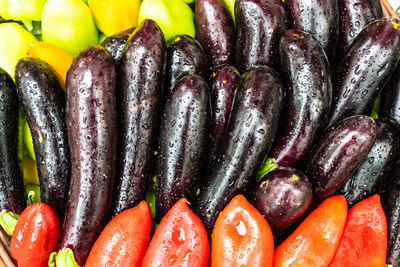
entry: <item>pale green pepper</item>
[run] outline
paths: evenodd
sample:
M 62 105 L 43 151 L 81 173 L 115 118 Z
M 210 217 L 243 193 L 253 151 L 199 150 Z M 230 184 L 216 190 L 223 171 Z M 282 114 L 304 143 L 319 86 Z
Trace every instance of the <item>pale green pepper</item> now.
M 41 21 L 42 17 L 42 10 L 46 0 L 0 0 L 0 16 L 8 20 L 34 21 Z
M 93 18 L 89 8 L 82 0 L 47 0 L 47 1 L 43 9 L 42 24 L 42 33 L 44 41 L 53 44 L 74 55 L 78 54 L 82 50 L 91 45 L 96 45 L 98 42 L 98 32 L 95 26 Z
M 177 35 L 181 35 L 185 34 L 194 37 L 195 35 L 194 15 L 192 9 L 186 4 L 184 0 L 143 0 L 140 8 L 139 15 L 139 24 L 147 19 L 151 19 L 155 21 L 160 27 L 164 34 L 165 38 L 167 42 L 171 41 Z

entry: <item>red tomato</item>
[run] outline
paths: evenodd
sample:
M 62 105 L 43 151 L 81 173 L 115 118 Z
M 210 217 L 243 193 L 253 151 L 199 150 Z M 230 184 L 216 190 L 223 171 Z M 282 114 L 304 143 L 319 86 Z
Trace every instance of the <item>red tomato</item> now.
M 234 198 L 231 201 L 219 215 L 216 222 L 213 230 L 212 239 L 211 266 L 214 267 L 224 266 L 229 267 L 241 266 L 258 267 L 267 267 L 273 265 L 274 244 L 272 232 L 269 225 L 265 219 L 246 199 L 243 195 L 239 195 Z
M 187 200 L 183 197 L 171 208 L 161 221 L 151 241 L 143 259 L 142 266 L 147 267 L 183 266 L 198 267 L 207 266 L 209 251 L 209 246 L 207 233 L 201 221 L 190 209 L 187 204 Z

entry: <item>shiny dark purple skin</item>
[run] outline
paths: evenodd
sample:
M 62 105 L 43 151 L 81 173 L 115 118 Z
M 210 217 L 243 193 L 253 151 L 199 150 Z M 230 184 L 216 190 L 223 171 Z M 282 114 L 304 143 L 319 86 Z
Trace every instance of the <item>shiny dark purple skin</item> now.
M 393 165 L 398 157 L 399 153 L 400 132 L 398 126 L 393 121 L 384 118 L 376 120 L 376 127 L 377 129 L 375 142 L 365 159 L 341 188 L 337 193 L 345 196 L 348 204 L 352 206 L 360 201 L 373 195 L 374 194 L 379 194 L 383 197 L 388 188 L 387 178 L 390 174 Z
M 375 20 L 383 17 L 382 7 L 379 0 L 337 0 L 338 2 L 339 16 L 340 20 L 339 37 L 337 55 L 337 59 L 342 59 L 352 42 L 361 31 L 371 22 Z
M 283 94 L 283 87 L 279 75 L 272 69 L 268 67 L 259 67 L 250 70 L 242 76 L 239 88 L 235 100 L 228 128 L 228 134 L 221 147 L 221 152 L 220 156 L 211 167 L 209 173 L 205 178 L 205 183 L 201 186 L 199 195 L 195 204 L 195 211 L 204 224 L 207 231 L 211 233 L 215 222 L 219 213 L 230 201 L 235 196 L 248 190 L 255 178 L 257 172 L 265 156 L 268 152 L 276 134 L 279 117 L 281 111 Z
M 381 102 L 380 106 L 379 117 L 385 117 L 395 120 L 400 126 L 400 64 L 398 64 L 390 79 L 383 90 L 381 96 Z
M 336 75 L 333 81 L 333 100 L 329 125 L 350 116 L 359 114 L 370 115 L 375 99 L 395 69 L 400 57 L 400 33 L 399 20 L 392 17 L 388 17 L 370 23 L 357 37 L 353 42 L 338 68 Z
M 220 147 L 226 137 L 228 128 L 228 124 L 234 100 L 236 92 L 239 85 L 240 75 L 236 68 L 230 65 L 222 65 L 214 69 L 209 82 L 211 94 L 211 116 L 212 128 L 211 139 L 212 137 L 210 148 L 208 154 L 208 166 L 212 165 L 211 163 L 217 159 Z
M 385 212 L 387 220 L 387 234 L 388 238 L 387 243 L 387 258 L 386 262 L 393 265 L 393 267 L 400 267 L 400 161 L 398 161 L 394 164 L 391 176 L 391 180 L 387 185 L 390 190 L 388 199 L 385 204 Z
M 362 115 L 357 115 L 345 119 L 329 129 L 316 145 L 307 160 L 304 171 L 312 183 L 314 190 L 314 199 L 317 203 L 335 193 L 345 182 L 365 158 L 375 141 L 376 135 L 376 124 L 372 118 Z
M 250 193 L 250 201 L 267 220 L 274 234 L 281 232 L 294 223 L 301 217 L 311 204 L 312 196 L 312 186 L 306 175 L 301 171 L 291 168 L 281 168 L 268 173 L 257 185 Z
M 281 1 L 277 0 L 272 0 L 268 1 L 262 0 L 238 0 L 235 5 L 235 14 L 237 29 L 235 63 L 238 69 L 242 73 L 255 66 L 264 65 L 279 69 L 279 42 L 281 37 L 288 28 L 288 21 L 284 7 Z
M 206 73 L 207 68 L 203 49 L 199 42 L 195 39 L 189 36 L 185 35 L 180 35 L 175 38 L 173 43 L 168 47 L 167 54 L 167 68 L 165 86 L 166 95 L 170 94 L 178 81 L 180 79 L 187 75 L 192 74 L 197 74 L 204 77 Z
M 337 0 L 316 0 L 312 1 L 306 0 L 287 0 L 285 2 L 287 6 L 291 28 L 311 33 L 314 37 L 320 43 L 330 60 L 334 58 L 339 36 L 339 13 Z
M 134 30 L 134 28 L 133 28 L 126 30 L 108 37 L 100 44 L 112 55 L 113 59 L 114 58 L 115 62 L 119 63 L 120 60 L 122 55 L 122 52 L 124 48 L 127 41 Z
M 40 59 L 24 58 L 19 61 L 16 67 L 15 77 L 19 100 L 22 106 L 31 131 L 36 158 L 37 167 L 40 184 L 40 189 L 41 201 L 49 205 L 56 213 L 61 221 L 63 217 L 65 209 L 70 181 L 71 169 L 70 155 L 65 118 L 65 93 L 50 66 Z
M 13 81 L 6 71 L 0 68 L 0 122 L 0 149 L 0 210 L 6 209 L 20 215 L 26 206 L 26 200 L 22 174 L 18 165 L 18 157 L 17 153 L 18 141 L 18 125 L 19 117 L 17 92 Z
M 289 30 L 281 39 L 280 44 L 280 53 L 282 68 L 285 79 L 286 94 L 282 116 L 280 120 L 279 134 L 269 155 L 280 166 L 296 166 L 301 162 L 323 130 L 328 120 L 332 94 L 332 87 L 329 63 L 323 50 L 319 43 L 309 34 L 302 32 L 293 30 Z
M 135 206 L 145 199 L 147 187 L 154 168 L 154 152 L 157 148 L 157 140 L 163 101 L 163 86 L 165 74 L 167 48 L 163 34 L 155 22 L 151 20 L 146 20 L 128 41 L 121 60 L 119 70 L 119 90 L 117 98 L 119 117 L 119 145 L 117 161 L 117 173 L 116 184 L 112 207 L 112 217 L 125 210 Z
M 117 143 L 117 120 L 116 93 L 116 67 L 112 56 L 101 46 L 87 48 L 76 57 L 67 75 L 67 105 L 66 116 L 68 136 L 71 152 L 72 173 L 66 213 L 63 222 L 58 245 L 58 250 L 66 247 L 72 249 L 76 260 L 79 265 L 83 265 L 94 243 L 107 222 L 111 200 L 116 169 Z
M 206 59 L 211 68 L 225 63 L 229 64 L 233 63 L 235 36 L 235 26 L 232 18 L 227 8 L 221 0 L 197 0 L 195 6 L 195 12 L 196 34 L 197 38 L 205 51 Z
M 156 209 L 157 219 L 159 222 L 167 212 L 180 198 L 185 197 L 190 203 L 194 200 L 199 179 L 202 169 L 202 165 L 204 161 L 207 138 L 207 132 L 210 106 L 208 92 L 209 90 L 207 84 L 201 76 L 195 75 L 187 75 L 177 83 L 171 95 L 167 100 L 162 118 L 159 139 L 159 154 L 157 158 L 156 201 Z

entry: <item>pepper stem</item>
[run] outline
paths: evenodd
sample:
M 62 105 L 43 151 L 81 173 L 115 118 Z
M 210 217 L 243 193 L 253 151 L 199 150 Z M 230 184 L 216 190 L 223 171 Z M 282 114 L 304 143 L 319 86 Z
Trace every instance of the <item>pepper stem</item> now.
M 256 179 L 258 183 L 267 173 L 268 173 L 280 167 L 279 166 L 276 162 L 275 164 L 275 158 L 266 158 L 262 163 L 260 168 L 258 172 L 257 171 Z
M 13 233 L 18 220 L 18 215 L 10 211 L 8 211 L 4 209 L 0 213 L 0 225 L 3 229 L 8 235 L 12 236 Z
M 51 267 L 57 266 L 58 267 L 81 267 L 77 263 L 74 256 L 72 249 L 68 248 L 62 248 L 58 253 L 56 252 L 51 253 L 51 254 L 49 258 L 48 265 Z

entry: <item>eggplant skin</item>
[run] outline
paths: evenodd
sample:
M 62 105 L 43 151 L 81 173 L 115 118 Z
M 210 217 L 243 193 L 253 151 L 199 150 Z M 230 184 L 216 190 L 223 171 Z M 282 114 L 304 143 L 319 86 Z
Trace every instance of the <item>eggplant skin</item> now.
M 22 106 L 31 131 L 36 158 L 37 167 L 40 184 L 41 201 L 51 206 L 61 220 L 63 218 L 70 180 L 71 167 L 69 146 L 68 141 L 65 118 L 65 93 L 50 66 L 42 60 L 30 58 L 23 58 L 17 64 L 15 77 L 19 100 Z
M 338 44 L 337 58 L 342 59 L 352 42 L 361 31 L 371 22 L 375 20 L 379 19 L 383 17 L 382 7 L 380 1 L 374 0 L 338 0 L 338 5 L 340 21 L 339 39 Z
M 195 75 L 187 75 L 178 82 L 175 87 L 172 94 L 166 103 L 162 119 L 159 140 L 159 154 L 157 160 L 157 173 L 156 212 L 158 221 L 160 221 L 170 208 L 180 199 L 184 197 L 190 202 L 194 201 L 198 182 L 205 156 L 205 149 L 207 145 L 207 130 L 208 126 L 210 105 L 208 93 L 209 90 L 207 84 L 201 76 Z
M 165 86 L 166 96 L 170 94 L 178 81 L 187 75 L 192 74 L 197 74 L 204 77 L 206 75 L 207 69 L 205 57 L 203 49 L 200 43 L 196 39 L 186 35 L 178 35 L 173 42 L 168 48 L 167 55 L 167 65 Z
M 311 33 L 314 37 L 320 43 L 327 55 L 330 61 L 334 58 L 337 46 L 339 35 L 339 13 L 337 0 L 317 0 L 313 1 L 305 0 L 287 0 L 285 2 L 287 6 L 289 15 L 289 19 L 292 29 L 300 30 Z
M 72 166 L 71 183 L 68 198 L 67 207 L 59 239 L 58 248 L 71 248 L 79 265 L 84 264 L 93 245 L 106 223 L 112 195 L 116 169 L 117 141 L 116 74 L 116 67 L 112 57 L 103 47 L 97 46 L 85 49 L 76 57 L 67 75 L 66 119 L 69 143 L 71 151 L 71 162 Z
M 398 62 L 397 66 L 390 79 L 387 83 L 381 94 L 381 102 L 380 106 L 379 117 L 386 117 L 394 120 L 400 126 L 400 65 Z
M 398 126 L 393 121 L 383 118 L 376 120 L 376 126 L 377 130 L 375 142 L 365 159 L 355 171 L 351 177 L 347 180 L 338 193 L 344 195 L 349 205 L 353 205 L 364 199 L 369 197 L 375 194 L 379 194 L 383 197 L 385 193 L 388 183 L 387 179 L 399 153 L 399 148 L 400 134 Z
M 19 117 L 17 92 L 13 80 L 6 71 L 0 68 L 0 121 L 2 122 L 0 125 L 0 210 L 6 209 L 20 215 L 26 206 L 26 200 L 22 174 L 18 165 L 18 157 L 17 153 L 18 141 L 18 125 Z
M 375 100 L 379 93 L 384 87 L 387 81 L 394 71 L 400 58 L 400 27 L 398 27 L 400 20 L 393 17 L 387 17 L 370 23 L 359 34 L 353 42 L 338 68 L 334 82 L 333 99 L 329 125 L 350 116 L 360 114 L 369 115 L 373 106 Z
M 279 68 L 279 42 L 281 37 L 288 28 L 288 21 L 284 6 L 280 1 L 248 0 L 238 0 L 235 5 L 235 14 L 237 27 L 235 63 L 239 71 L 243 73 L 253 67 L 261 65 L 269 66 L 278 70 Z
M 279 135 L 269 155 L 280 166 L 295 166 L 299 165 L 323 130 L 326 124 L 328 119 L 332 95 L 332 85 L 328 60 L 320 44 L 309 34 L 294 30 L 289 30 L 282 37 L 280 43 L 280 51 L 282 70 L 286 79 L 286 86 L 287 90 L 284 105 L 284 112 L 280 120 Z
M 314 148 L 306 162 L 304 172 L 313 184 L 314 192 L 314 200 L 318 203 L 336 192 L 344 183 L 361 163 L 374 144 L 376 136 L 376 124 L 372 118 L 362 115 L 357 115 L 344 119 L 329 129 L 325 135 L 321 138 Z
M 302 172 L 293 168 L 281 168 L 268 173 L 257 185 L 250 193 L 250 200 L 257 209 L 267 220 L 274 234 L 277 234 L 296 222 L 305 212 L 311 204 L 313 188 L 310 182 L 306 175 Z
M 248 70 L 242 77 L 239 88 L 235 100 L 228 128 L 228 134 L 221 147 L 221 154 L 211 167 L 209 172 L 204 179 L 204 183 L 200 188 L 200 193 L 197 198 L 195 209 L 196 213 L 205 225 L 207 231 L 211 233 L 215 222 L 219 213 L 230 201 L 237 194 L 246 192 L 249 188 L 251 183 L 255 178 L 256 174 L 276 135 L 279 116 L 282 106 L 283 92 L 283 88 L 281 80 L 278 74 L 272 68 L 266 67 L 259 67 Z
M 222 65 L 214 69 L 209 82 L 210 86 L 211 96 L 212 125 L 211 142 L 210 148 L 208 154 L 208 166 L 212 165 L 212 162 L 217 160 L 221 145 L 226 137 L 227 133 L 229 120 L 235 97 L 239 84 L 240 79 L 240 75 L 236 68 L 227 64 L 226 65 Z
M 120 60 L 121 59 L 122 53 L 126 43 L 131 35 L 135 28 L 132 28 L 115 34 L 106 38 L 101 44 L 112 56 L 117 64 Z
M 391 173 L 391 178 L 387 185 L 390 189 L 389 196 L 385 204 L 385 211 L 387 219 L 388 240 L 387 247 L 387 264 L 391 264 L 395 267 L 400 267 L 400 160 L 394 164 L 393 169 Z
M 165 77 L 167 47 L 162 31 L 153 20 L 145 20 L 138 28 L 132 37 L 128 41 L 121 60 L 119 70 L 119 89 L 117 98 L 119 115 L 119 145 L 117 163 L 117 175 L 112 207 L 112 217 L 125 210 L 133 207 L 146 198 L 146 191 L 152 172 L 154 161 L 154 152 L 157 148 L 157 140 L 163 101 L 163 85 Z
M 197 0 L 195 4 L 195 12 L 196 34 L 197 38 L 204 49 L 207 61 L 211 68 L 224 64 L 233 64 L 235 37 L 235 28 L 233 20 L 227 8 L 221 0 Z

